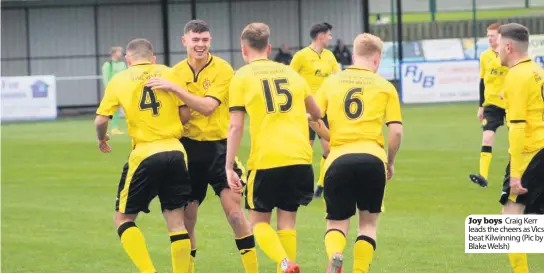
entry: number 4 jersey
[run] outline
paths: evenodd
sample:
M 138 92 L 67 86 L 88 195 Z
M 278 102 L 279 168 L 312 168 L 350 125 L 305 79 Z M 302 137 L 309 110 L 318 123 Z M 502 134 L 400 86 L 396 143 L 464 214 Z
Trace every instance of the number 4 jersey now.
M 308 122 L 306 113 L 305 100 L 310 94 L 310 90 L 304 79 L 288 66 L 265 59 L 258 59 L 243 67 L 238 70 L 231 81 L 229 99 L 231 112 L 236 111 L 246 111 L 250 120 L 250 129 L 251 149 L 248 164 L 248 170 L 265 169 L 292 165 L 311 164 L 312 152 L 309 142 Z
M 166 66 L 157 64 L 145 63 L 141 63 L 133 66 L 115 75 L 106 88 L 105 94 L 97 111 L 97 115 L 112 116 L 120 106 L 125 110 L 128 127 L 128 134 L 131 136 L 133 148 L 140 143 L 146 143 L 161 140 L 175 139 L 178 144 L 183 132 L 183 127 L 180 119 L 179 108 L 183 103 L 174 93 L 161 90 L 152 90 L 151 88 L 145 87 L 145 83 L 151 78 L 155 77 L 164 78 L 183 87 L 183 84 L 176 81 L 173 70 Z
M 331 155 L 327 158 L 334 158 L 347 153 L 370 153 L 386 162 L 386 157 L 384 149 L 383 124 L 402 123 L 398 93 L 392 84 L 380 76 L 371 71 L 361 67 L 352 66 L 327 78 L 317 93 L 317 102 L 322 111 L 322 115 L 327 115 L 329 123 Z

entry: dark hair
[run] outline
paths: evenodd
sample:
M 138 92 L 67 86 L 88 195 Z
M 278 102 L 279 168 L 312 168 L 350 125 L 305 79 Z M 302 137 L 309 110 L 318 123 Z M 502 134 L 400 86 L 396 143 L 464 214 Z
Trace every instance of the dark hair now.
M 184 34 L 186 34 L 189 32 L 201 33 L 206 32 L 210 32 L 209 27 L 205 21 L 201 20 L 192 20 L 188 22 L 187 22 L 184 28 Z
M 258 50 L 265 50 L 269 43 L 270 31 L 268 25 L 261 23 L 251 23 L 244 28 L 241 35 L 241 40 L 247 43 L 249 47 Z
M 518 42 L 528 42 L 529 40 L 529 30 L 524 26 L 520 24 L 514 23 L 511 23 L 500 26 L 499 31 L 501 35 L 501 37 L 508 38 Z
M 321 23 L 317 24 L 316 24 L 311 27 L 310 32 L 310 36 L 312 40 L 316 38 L 320 33 L 326 33 L 331 30 L 332 30 L 333 26 L 330 24 L 326 22 Z

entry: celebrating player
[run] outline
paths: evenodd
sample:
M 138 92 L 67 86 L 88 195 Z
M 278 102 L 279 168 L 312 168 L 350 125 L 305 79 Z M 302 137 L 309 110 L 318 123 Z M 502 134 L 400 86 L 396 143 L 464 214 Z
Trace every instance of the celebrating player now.
M 128 123 L 128 133 L 132 138 L 133 149 L 128 160 L 123 169 L 119 185 L 116 203 L 115 224 L 124 249 L 141 272 L 157 272 L 150 258 L 143 235 L 135 223 L 138 213 L 142 211 L 148 213 L 151 200 L 158 194 L 170 237 L 173 272 L 188 272 L 190 257 L 190 243 L 188 234 L 184 224 L 184 211 L 191 188 L 186 164 L 184 147 L 179 141 L 183 131 L 181 119 L 187 120 L 189 114 L 186 108 L 182 108 L 183 102 L 172 93 L 143 86 L 150 77 L 158 76 L 173 79 L 173 70 L 163 65 L 156 65 L 152 45 L 148 40 L 136 39 L 128 44 L 126 58 L 129 68 L 113 77 L 106 89 L 104 97 L 98 109 L 95 122 L 99 148 L 103 153 L 112 151 L 107 142 L 109 138 L 106 134 L 109 119 L 121 106 L 125 110 Z
M 489 169 L 492 157 L 492 148 L 495 134 L 497 129 L 504 124 L 505 116 L 505 104 L 500 95 L 505 77 L 508 72 L 508 68 L 501 65 L 497 52 L 497 41 L 499 24 L 491 24 L 487 30 L 487 35 L 490 48 L 483 53 L 480 58 L 480 101 L 478 111 L 478 118 L 482 124 L 483 131 L 482 146 L 480 156 L 480 170 L 479 174 L 472 174 L 468 177 L 474 182 L 483 187 L 488 185 L 488 177 Z
M 332 25 L 325 23 L 312 25 L 310 32 L 310 36 L 312 40 L 311 44 L 297 52 L 294 56 L 290 66 L 304 78 L 309 85 L 313 96 L 318 91 L 325 78 L 334 73 L 341 70 L 334 55 L 327 47 L 332 39 Z M 323 190 L 323 165 L 329 150 L 329 145 L 327 141 L 321 138 L 320 141 L 323 151 L 323 157 L 320 164 L 320 174 L 318 180 L 318 184 L 314 196 L 321 197 Z M 309 129 L 311 147 L 316 137 L 315 131 Z M 327 124 L 327 119 L 325 118 L 323 123 Z
M 308 140 L 308 123 L 306 109 L 316 121 L 320 116 L 320 111 L 316 104 L 304 79 L 289 67 L 267 59 L 271 49 L 269 42 L 270 31 L 268 25 L 261 23 L 252 23 L 245 27 L 241 35 L 242 56 L 247 64 L 238 70 L 231 83 L 230 92 L 230 110 L 231 114 L 227 146 L 226 172 L 229 184 L 233 190 L 241 191 L 242 187 L 239 176 L 235 171 L 235 156 L 240 144 L 244 129 L 245 112 L 250 116 L 250 129 L 251 147 L 248 162 L 249 173 L 246 191 L 246 206 L 249 210 L 249 217 L 256 240 L 262 250 L 278 265 L 279 271 L 287 273 L 293 273 L 301 271 L 295 262 L 296 250 L 296 240 L 295 223 L 297 210 L 300 205 L 307 205 L 311 201 L 313 192 L 313 172 L 311 163 L 312 153 Z M 270 225 L 271 211 L 277 207 L 277 234 Z
M 400 147 L 403 130 L 398 94 L 394 86 L 376 73 L 380 63 L 383 43 L 378 37 L 370 34 L 362 34 L 357 36 L 354 42 L 353 66 L 326 79 L 316 96 L 318 104 L 328 118 L 330 127 L 330 153 L 325 163 L 324 194 L 327 212 L 327 230 L 325 236 L 325 245 L 327 254 L 330 261 L 327 272 L 340 273 L 344 259 L 342 253 L 346 244 L 346 237 L 349 227 L 349 220 L 359 209 L 359 227 L 357 240 L 354 246 L 354 265 L 353 272 L 368 272 L 376 246 L 376 236 L 377 224 L 385 189 L 386 179 L 392 179 L 396 155 Z M 383 148 L 384 144 L 382 129 L 384 120 L 389 129 L 387 157 Z
M 254 236 L 241 208 L 241 195 L 229 189 L 225 173 L 226 142 L 229 119 L 228 108 L 228 93 L 229 85 L 233 75 L 233 69 L 226 61 L 209 53 L 211 42 L 211 37 L 208 25 L 202 20 L 191 20 L 185 26 L 182 41 L 187 50 L 188 57 L 173 67 L 181 82 L 188 84 L 186 90 L 163 79 L 154 79 L 149 82 L 151 86 L 172 90 L 182 99 L 191 110 L 191 118 L 185 126 L 185 134 L 181 140 L 187 152 L 189 171 L 192 183 L 192 192 L 190 200 L 185 212 L 185 220 L 192 244 L 191 272 L 194 272 L 194 261 L 196 254 L 196 241 L 195 230 L 198 208 L 205 199 L 208 186 L 210 184 L 219 197 L 226 216 L 235 234 L 235 241 L 242 257 L 242 262 L 246 272 L 258 272 L 258 264 Z M 238 175 L 242 175 L 241 165 L 237 163 L 234 167 Z
M 503 214 L 544 214 L 544 93 L 543 84 L 544 70 L 528 57 L 529 31 L 523 25 L 512 23 L 501 26 L 499 30 L 498 52 L 501 65 L 511 68 L 504 81 L 504 97 L 506 102 L 507 116 L 509 127 L 510 162 L 507 168 L 500 201 L 503 206 Z M 523 253 L 508 254 L 514 272 L 528 272 L 527 256 Z

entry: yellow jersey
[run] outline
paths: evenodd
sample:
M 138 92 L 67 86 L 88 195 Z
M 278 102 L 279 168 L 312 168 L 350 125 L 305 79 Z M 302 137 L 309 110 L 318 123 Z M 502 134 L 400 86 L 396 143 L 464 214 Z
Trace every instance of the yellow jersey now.
M 177 82 L 172 69 L 163 65 L 147 63 L 141 63 L 132 66 L 114 76 L 107 86 L 102 100 L 96 114 L 111 117 L 120 106 L 124 109 L 128 126 L 128 134 L 132 139 L 132 143 L 134 150 L 141 144 L 146 146 L 151 143 L 161 143 L 154 152 L 177 149 L 183 151 L 183 147 L 179 141 L 182 135 L 183 129 L 178 108 L 184 104 L 174 93 L 161 90 L 154 90 L 143 85 L 152 77 L 161 77 L 183 86 L 182 83 Z
M 520 159 L 521 155 L 526 154 L 534 154 L 544 148 L 544 70 L 530 59 L 526 58 L 521 61 L 511 68 L 504 82 L 504 94 L 506 105 L 507 119 L 510 125 L 509 132 L 509 138 L 511 157 L 512 176 L 515 177 L 522 173 L 529 161 Z M 517 126 L 516 124 L 525 124 L 524 129 L 524 135 L 519 139 L 512 134 Z
M 328 118 L 330 134 L 330 156 L 326 159 L 329 164 L 336 158 L 347 153 L 369 153 L 381 159 L 385 163 L 387 159 L 384 147 L 383 124 L 396 123 L 402 123 L 400 104 L 398 94 L 394 86 L 389 82 L 375 73 L 362 67 L 352 66 L 334 75 L 325 80 L 317 95 L 317 102 L 321 109 L 324 116 Z
M 305 100 L 310 94 L 309 88 L 303 79 L 294 70 L 287 66 L 267 59 L 257 59 L 239 69 L 233 77 L 230 88 L 230 111 L 246 111 L 250 120 L 249 127 L 251 143 L 250 154 L 248 161 L 248 170 L 266 169 L 284 166 L 304 164 L 311 164 L 312 156 L 312 150 L 308 141 L 309 137 L 308 123 L 305 104 Z
M 220 105 L 215 109 L 211 115 L 206 116 L 196 111 L 191 109 L 191 118 L 185 125 L 184 136 L 197 141 L 213 141 L 227 139 L 227 134 L 229 121 L 228 104 L 228 93 L 230 82 L 234 73 L 232 68 L 229 63 L 217 56 L 213 56 L 209 54 L 207 63 L 199 73 L 196 75 L 186 59 L 176 64 L 173 68 L 179 80 L 185 84 L 188 91 L 193 94 L 202 97 L 210 97 L 216 100 Z
M 508 72 L 508 67 L 502 66 L 500 59 L 497 53 L 491 48 L 490 48 L 481 54 L 480 61 L 480 78 L 484 80 L 484 84 L 485 88 L 484 93 L 484 102 L 482 106 L 494 105 L 504 109 L 505 107 L 505 103 L 501 96 L 504 80 Z
M 340 71 L 340 68 L 334 55 L 329 49 L 323 49 L 321 53 L 318 53 L 308 46 L 302 49 L 295 54 L 290 64 L 291 67 L 303 77 L 310 87 L 312 94 L 315 94 L 327 77 L 336 72 Z

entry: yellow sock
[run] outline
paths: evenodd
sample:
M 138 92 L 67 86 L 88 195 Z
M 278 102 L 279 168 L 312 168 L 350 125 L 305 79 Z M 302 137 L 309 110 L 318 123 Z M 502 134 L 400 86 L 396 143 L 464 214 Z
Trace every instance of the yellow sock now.
M 376 246 L 375 240 L 369 237 L 364 235 L 360 235 L 357 240 L 354 246 L 354 264 L 353 273 L 368 273 L 373 257 Z
M 510 253 L 508 254 L 510 262 L 514 272 L 517 273 L 527 273 L 529 272 L 528 268 L 527 257 L 526 253 Z
M 330 229 L 326 232 L 325 237 L 325 246 L 328 258 L 330 260 L 335 253 L 342 253 L 346 245 L 346 238 L 344 233 L 337 229 Z
M 237 247 L 240 252 L 243 266 L 246 273 L 258 273 L 258 263 L 256 250 L 255 245 L 255 239 L 254 235 L 250 234 L 241 238 L 235 239 Z
M 481 152 L 480 155 L 480 175 L 484 177 L 486 180 L 488 177 L 490 164 L 492 159 L 492 147 L 490 146 L 482 146 Z
M 325 174 L 324 165 L 327 157 L 323 156 L 320 161 L 320 169 L 318 181 L 318 186 L 323 187 L 324 185 L 324 178 Z
M 269 258 L 271 258 L 276 264 L 280 264 L 284 259 L 288 258 L 288 257 L 276 233 L 269 224 L 265 223 L 259 223 L 254 226 L 253 230 L 256 242 Z
M 195 271 L 195 262 L 197 249 L 192 249 L 190 255 L 191 253 L 189 268 L 189 273 L 194 273 Z
M 179 232 L 170 232 L 169 234 L 171 242 L 171 254 L 173 273 L 184 273 L 190 271 L 191 249 L 191 245 L 187 229 Z
M 277 234 L 284 249 L 286 253 L 288 258 L 292 261 L 296 261 L 297 241 L 296 235 L 296 231 L 294 230 L 281 230 L 277 232 Z M 278 264 L 277 271 L 279 273 L 283 272 L 281 268 Z
M 119 226 L 118 231 L 118 235 L 120 236 L 122 245 L 125 251 L 139 270 L 140 272 L 147 273 L 152 273 L 157 272 L 152 262 L 146 246 L 146 243 L 143 234 L 135 224 L 134 222 L 126 222 Z

